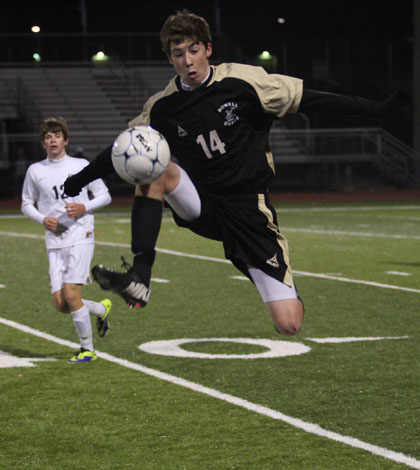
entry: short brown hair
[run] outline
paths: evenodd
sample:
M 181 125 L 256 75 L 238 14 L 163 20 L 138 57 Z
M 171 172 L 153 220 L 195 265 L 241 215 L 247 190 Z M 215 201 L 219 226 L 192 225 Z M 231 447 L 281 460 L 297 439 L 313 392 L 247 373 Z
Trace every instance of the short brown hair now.
M 161 30 L 160 35 L 163 50 L 169 57 L 171 52 L 170 49 L 171 43 L 179 44 L 187 38 L 194 40 L 207 46 L 212 40 L 209 26 L 207 22 L 204 18 L 194 14 L 187 10 L 183 9 L 168 17 Z
M 45 118 L 40 128 L 40 136 L 41 142 L 43 142 L 46 134 L 50 132 L 54 133 L 61 131 L 65 140 L 67 140 L 69 132 L 67 124 L 64 118 L 51 116 L 46 118 Z

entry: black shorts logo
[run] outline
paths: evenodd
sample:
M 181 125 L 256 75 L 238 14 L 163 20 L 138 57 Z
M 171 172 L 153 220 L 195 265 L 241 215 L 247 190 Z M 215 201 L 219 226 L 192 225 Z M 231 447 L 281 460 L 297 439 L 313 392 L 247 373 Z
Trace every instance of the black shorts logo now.
M 274 254 L 274 256 L 266 261 L 266 263 L 278 269 L 279 265 L 277 258 L 277 254 Z

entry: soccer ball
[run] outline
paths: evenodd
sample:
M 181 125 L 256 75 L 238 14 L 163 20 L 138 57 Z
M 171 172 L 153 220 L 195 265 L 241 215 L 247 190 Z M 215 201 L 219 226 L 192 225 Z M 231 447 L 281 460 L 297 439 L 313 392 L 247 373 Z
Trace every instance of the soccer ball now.
M 127 182 L 133 184 L 149 184 L 155 180 L 162 174 L 169 163 L 170 159 L 170 148 L 164 136 L 150 126 L 135 126 L 125 130 L 115 139 L 112 150 L 112 163 L 118 175 Z

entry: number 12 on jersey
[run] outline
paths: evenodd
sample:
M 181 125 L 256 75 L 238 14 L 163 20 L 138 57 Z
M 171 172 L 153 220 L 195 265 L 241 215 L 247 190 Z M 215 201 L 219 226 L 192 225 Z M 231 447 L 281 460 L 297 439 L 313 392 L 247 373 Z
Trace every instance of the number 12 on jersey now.
M 210 149 L 202 133 L 197 138 L 195 142 L 201 146 L 207 158 L 210 159 L 214 157 L 214 152 L 218 151 L 222 155 L 226 153 L 225 147 L 225 143 L 221 140 L 216 130 L 211 130 L 209 134 L 209 139 Z

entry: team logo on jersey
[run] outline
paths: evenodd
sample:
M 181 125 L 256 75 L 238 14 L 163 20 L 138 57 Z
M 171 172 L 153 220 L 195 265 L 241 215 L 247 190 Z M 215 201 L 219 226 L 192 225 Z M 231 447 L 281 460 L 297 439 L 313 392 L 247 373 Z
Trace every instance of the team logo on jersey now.
M 235 112 L 238 108 L 238 103 L 232 102 L 227 102 L 223 104 L 216 110 L 223 115 L 225 120 L 224 125 L 227 126 L 231 126 L 235 124 L 239 119 L 239 118 L 235 113 Z
M 178 124 L 178 136 L 183 137 L 187 136 L 188 134 L 186 130 L 184 129 Z
M 266 261 L 266 263 L 278 269 L 279 265 L 277 258 L 277 254 L 274 254 L 274 256 Z

